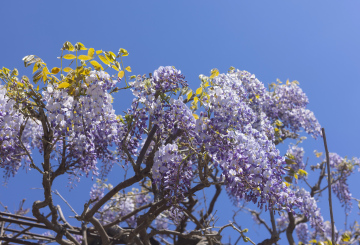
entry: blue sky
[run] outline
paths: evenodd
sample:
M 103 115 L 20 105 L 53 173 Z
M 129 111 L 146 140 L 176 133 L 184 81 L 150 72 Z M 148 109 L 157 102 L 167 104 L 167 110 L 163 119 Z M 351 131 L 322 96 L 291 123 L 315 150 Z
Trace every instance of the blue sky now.
M 360 115 L 360 58 L 360 2 L 355 0 L 281 1 L 216 1 L 212 0 L 182 1 L 46 1 L 2 1 L 0 13 L 1 28 L 0 43 L 1 52 L 0 65 L 11 69 L 15 67 L 19 69 L 20 74 L 31 75 L 31 69 L 23 67 L 22 59 L 25 55 L 36 54 L 51 66 L 59 66 L 60 49 L 65 41 L 75 43 L 79 41 L 91 48 L 116 51 L 120 48 L 126 48 L 130 53 L 124 63 L 131 66 L 134 74 L 147 74 L 162 65 L 172 65 L 181 70 L 192 88 L 198 88 L 198 74 L 209 75 L 211 69 L 216 67 L 223 73 L 231 66 L 254 73 L 258 79 L 266 84 L 280 80 L 298 80 L 302 88 L 309 98 L 309 108 L 314 112 L 320 123 L 326 130 L 329 150 L 343 156 L 360 156 L 360 129 L 359 125 Z M 16 206 L 19 200 L 25 196 L 31 201 L 41 197 L 41 190 L 28 190 L 33 184 L 39 187 L 38 174 L 22 172 L 10 181 L 8 187 L 0 187 L 0 200 L 11 208 Z M 61 191 L 69 198 L 76 196 L 86 197 L 92 181 L 83 179 L 77 190 L 69 192 L 65 189 Z M 311 162 L 316 163 L 312 153 L 314 149 L 323 151 L 322 141 L 309 139 L 303 146 Z M 253 226 L 249 218 L 241 217 L 237 220 L 246 220 L 250 238 L 257 242 L 266 236 L 256 234 L 257 226 Z M 354 197 L 360 198 L 360 193 L 356 188 L 360 183 L 358 179 L 360 173 L 356 173 L 351 182 Z M 121 97 L 116 102 L 121 110 L 131 103 L 128 97 Z M 341 209 L 337 209 L 335 220 L 338 227 L 342 227 L 343 221 Z M 233 216 L 227 211 L 236 208 L 221 209 L 220 201 L 217 207 L 221 216 Z M 66 185 L 66 177 L 57 184 L 59 189 Z M 82 201 L 74 201 L 81 212 Z M 324 216 L 328 217 L 325 204 L 323 210 Z M 352 215 L 358 213 L 355 205 Z M 322 197 L 326 205 L 326 194 Z M 228 202 L 224 195 L 223 203 Z

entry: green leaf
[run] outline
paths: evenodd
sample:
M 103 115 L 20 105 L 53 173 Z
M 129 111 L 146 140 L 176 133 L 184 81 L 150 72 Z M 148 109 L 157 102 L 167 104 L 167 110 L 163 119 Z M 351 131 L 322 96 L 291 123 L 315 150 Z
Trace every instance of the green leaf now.
M 104 52 L 106 57 L 110 62 L 114 62 L 116 60 L 116 56 L 110 51 L 111 52 Z
M 124 78 L 124 71 L 120 71 L 118 74 L 118 77 L 122 78 L 123 76 Z
M 298 172 L 298 174 L 307 176 L 308 174 L 305 170 L 301 169 L 299 169 Z
M 39 69 L 40 65 L 39 63 L 35 63 L 33 67 L 33 73 L 34 73 Z
M 97 61 L 93 60 L 89 62 L 93 65 L 94 69 L 99 70 L 103 70 L 103 68 Z
M 78 59 L 83 60 L 88 60 L 92 59 L 92 57 L 87 55 L 80 55 L 78 58 Z
M 94 55 L 94 51 L 95 53 L 94 48 L 91 48 L 88 50 L 88 54 L 87 55 L 91 57 L 95 56 Z
M 75 55 L 71 54 L 67 54 L 62 57 L 65 59 L 74 59 L 77 57 Z
M 100 60 L 105 64 L 108 65 L 110 65 L 110 63 L 108 59 L 104 56 L 103 55 L 99 55 Z
M 199 98 L 195 96 L 194 99 L 194 103 L 197 103 L 199 99 L 197 99 Z
M 284 179 L 289 183 L 292 183 L 292 178 L 288 176 L 287 175 Z
M 191 98 L 193 94 L 193 93 L 194 92 L 190 91 L 187 96 L 187 98 L 188 102 Z
M 73 69 L 69 67 L 67 67 L 62 70 L 65 72 L 73 71 Z
M 66 82 L 61 83 L 58 87 L 59 89 L 64 88 L 66 88 L 70 86 L 70 84 Z
M 52 67 L 51 73 L 56 74 L 60 71 L 60 68 L 56 67 L 54 67 L 53 69 Z

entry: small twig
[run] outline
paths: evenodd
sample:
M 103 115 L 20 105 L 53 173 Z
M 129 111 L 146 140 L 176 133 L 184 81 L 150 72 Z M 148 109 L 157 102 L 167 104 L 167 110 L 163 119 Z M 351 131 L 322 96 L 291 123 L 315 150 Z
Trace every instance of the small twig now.
M 63 198 L 57 190 L 53 191 L 51 191 L 60 197 L 70 208 L 73 213 L 77 216 L 78 216 L 77 212 L 73 209 L 69 203 Z
M 183 211 L 193 220 L 196 225 L 197 223 L 197 226 L 199 226 L 203 229 L 205 230 L 204 226 L 201 224 L 191 212 L 185 209 Z M 209 245 L 213 245 L 213 243 L 211 239 L 210 238 L 206 236 L 207 242 L 208 240 Z
M 225 225 L 219 229 L 218 233 L 220 236 L 220 234 L 226 227 L 230 227 L 230 226 L 235 230 L 241 234 L 241 236 L 243 236 L 244 238 L 243 232 L 244 231 L 242 231 L 236 227 L 235 227 L 233 223 L 232 223 Z M 251 239 L 245 236 L 249 242 L 253 244 L 254 245 L 256 245 Z
M 143 160 L 145 156 L 147 150 L 150 145 L 151 142 L 156 132 L 159 127 L 158 125 L 154 124 L 153 128 L 151 129 L 150 133 L 149 133 L 144 145 L 141 150 L 138 159 L 137 157 L 136 165 L 138 172 L 140 169 L 140 167 Z
M 150 204 L 147 204 L 136 209 L 135 209 L 131 212 L 126 215 L 123 216 L 105 225 L 104 226 L 105 229 L 117 224 L 118 224 L 123 221 L 131 217 L 141 211 L 152 206 L 152 203 L 148 203 Z
M 255 214 L 255 215 L 257 219 L 260 223 L 261 224 L 263 224 L 267 230 L 268 230 L 271 235 L 272 231 L 271 229 L 265 221 L 261 218 L 260 217 L 260 213 L 257 212 L 253 210 L 247 210 L 251 212 L 251 214 Z
M 312 187 L 305 178 L 304 180 L 303 178 L 304 181 L 311 190 Z
M 327 147 L 327 143 L 326 139 L 325 130 L 326 129 L 322 128 L 322 134 L 325 148 L 327 165 L 328 179 L 328 183 L 329 189 L 328 187 L 329 199 L 329 204 L 331 221 L 332 229 L 332 244 L 336 245 L 335 240 L 335 228 L 333 214 L 332 206 L 331 187 L 331 178 L 330 167 L 329 152 Z

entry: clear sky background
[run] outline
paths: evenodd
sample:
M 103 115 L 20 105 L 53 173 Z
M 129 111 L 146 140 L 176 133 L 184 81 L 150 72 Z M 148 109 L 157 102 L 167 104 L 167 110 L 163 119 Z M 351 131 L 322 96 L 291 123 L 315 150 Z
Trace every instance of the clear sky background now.
M 66 40 L 74 44 L 79 41 L 89 47 L 117 52 L 119 48 L 126 48 L 130 54 L 125 60 L 125 65 L 131 65 L 134 74 L 148 74 L 161 66 L 172 65 L 181 70 L 192 89 L 197 88 L 199 83 L 198 74 L 209 75 L 212 68 L 218 68 L 222 74 L 231 66 L 254 73 L 258 79 L 266 84 L 280 80 L 298 80 L 301 87 L 308 96 L 310 102 L 309 107 L 326 130 L 329 150 L 343 156 L 360 156 L 360 129 L 359 125 L 360 115 L 360 44 L 360 1 L 352 0 L 282 1 L 278 0 L 266 1 L 227 1 L 202 0 L 190 1 L 93 1 L 1 1 L 0 12 L 1 29 L 0 40 L 0 65 L 11 69 L 15 67 L 23 74 L 31 76 L 31 68 L 24 69 L 22 59 L 25 55 L 36 54 L 51 66 L 59 66 L 60 49 Z M 39 175 L 33 171 L 27 174 L 22 170 L 18 175 L 9 181 L 8 187 L 0 186 L 0 201 L 9 206 L 10 210 L 14 209 L 23 197 L 27 198 L 28 207 L 35 199 L 42 199 L 42 191 L 29 189 L 32 187 L 40 187 Z M 54 184 L 80 213 L 90 190 L 91 179 L 83 179 L 78 188 L 70 192 L 64 188 L 68 180 L 64 177 Z M 251 219 L 242 214 L 236 219 L 250 229 L 249 235 L 256 243 L 270 236 L 264 230 L 253 224 Z M 234 207 L 230 206 L 227 197 L 223 195 L 217 206 L 217 215 L 221 217 L 217 225 L 222 225 L 231 219 Z M 313 156 L 313 150 L 323 151 L 322 139 L 316 141 L 309 138 L 303 145 L 311 164 L 318 162 Z M 359 183 L 359 172 L 350 181 L 353 196 L 360 198 Z M 115 102 L 119 113 L 130 104 L 129 97 L 119 96 Z M 342 209 L 336 204 L 335 216 L 336 226 L 341 230 L 344 221 Z M 328 210 L 326 205 L 327 195 L 323 195 L 321 206 L 325 219 L 329 219 Z M 118 167 L 110 176 L 114 185 L 118 176 L 124 176 Z M 351 214 L 353 218 L 359 220 L 357 205 L 355 205 Z M 233 236 L 232 243 L 238 237 L 231 231 L 227 231 L 226 236 Z M 279 243 L 287 244 L 285 237 Z M 283 145 L 282 154 L 288 146 Z

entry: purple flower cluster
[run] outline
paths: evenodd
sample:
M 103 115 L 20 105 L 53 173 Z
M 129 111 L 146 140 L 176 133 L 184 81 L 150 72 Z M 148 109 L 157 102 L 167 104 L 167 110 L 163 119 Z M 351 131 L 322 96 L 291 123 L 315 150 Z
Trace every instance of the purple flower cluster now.
M 303 148 L 298 146 L 299 145 L 289 145 L 289 148 L 286 154 L 287 157 L 295 163 L 296 164 L 291 164 L 291 168 L 296 174 L 299 169 L 305 169 L 305 165 L 303 161 L 304 153 L 305 153 Z M 306 178 L 306 175 L 299 175 L 298 177 L 299 179 L 304 178 Z
M 156 217 L 155 222 L 155 227 L 157 230 L 161 230 L 168 229 L 169 225 L 169 221 L 168 216 L 167 214 L 162 214 L 164 213 L 160 214 L 160 215 Z
M 303 215 L 304 214 L 310 221 L 310 225 L 314 228 L 319 231 L 324 230 L 324 223 L 322 215 L 321 217 L 320 209 L 317 205 L 317 204 L 316 200 L 312 197 L 311 196 L 309 192 L 302 188 L 301 189 L 297 189 L 296 194 L 297 197 L 302 200 L 302 204 L 299 208 L 299 209 Z
M 105 187 L 101 185 L 95 184 L 93 184 L 93 186 L 90 191 L 90 199 L 94 201 L 94 200 L 98 200 L 102 198 L 104 195 Z
M 330 167 L 336 171 L 332 171 L 332 179 L 337 181 L 331 185 L 331 188 L 339 200 L 342 205 L 345 206 L 347 212 L 351 210 L 352 206 L 352 195 L 349 189 L 347 181 L 348 178 L 354 170 L 354 166 L 359 164 L 357 159 L 355 158 L 351 160 L 344 158 L 340 157 L 337 153 L 329 153 L 329 157 Z
M 300 223 L 302 224 L 298 224 L 295 229 L 297 236 L 300 242 L 304 243 L 302 244 L 307 244 L 309 240 L 309 235 L 310 233 L 308 229 L 308 225 L 305 223 Z
M 26 152 L 30 153 L 33 143 L 31 139 L 36 139 L 39 132 L 39 125 L 31 119 L 25 118 L 15 107 L 15 101 L 6 96 L 6 88 L 0 85 L 0 168 L 3 168 L 5 173 L 5 179 L 16 174 L 22 163 L 29 164 L 29 159 Z
M 293 205 L 298 205 L 298 201 L 294 194 L 282 181 L 283 169 L 285 163 L 279 152 L 272 141 L 273 135 L 273 129 L 269 121 L 264 113 L 260 111 L 256 111 L 249 104 L 249 96 L 247 90 L 251 90 L 242 84 L 244 84 L 249 81 L 255 80 L 254 76 L 245 76 L 249 80 L 241 81 L 242 76 L 238 73 L 231 73 L 229 74 L 222 74 L 213 79 L 213 89 L 208 91 L 208 97 L 203 100 L 205 110 L 211 113 L 211 117 L 209 119 L 206 114 L 202 113 L 196 123 L 196 129 L 199 143 L 206 143 L 205 147 L 215 165 L 220 167 L 223 172 L 222 177 L 226 182 L 228 194 L 234 198 L 236 202 L 240 199 L 256 202 L 262 207 L 274 208 L 281 209 L 285 208 L 290 210 Z M 261 94 L 262 89 L 260 88 L 255 93 Z M 256 100 L 256 95 L 252 100 Z
M 310 134 L 315 138 L 321 135 L 321 129 L 320 125 L 315 117 L 313 112 L 307 109 L 308 99 L 306 95 L 296 83 L 292 82 L 290 83 L 281 85 L 277 83 L 274 87 L 274 90 L 269 92 L 271 99 L 265 101 L 264 110 L 269 118 L 274 121 L 279 118 L 284 125 L 284 126 L 289 128 L 295 132 L 298 132 L 302 127 L 306 132 Z
M 332 239 L 332 230 L 331 223 L 329 221 L 325 221 L 327 222 L 324 222 L 324 229 L 321 231 L 314 233 L 321 239 L 325 241 L 331 241 Z M 337 244 L 346 244 L 348 243 L 341 242 L 341 237 L 338 236 L 338 232 L 335 226 L 335 240 Z
M 86 84 L 82 84 L 81 88 L 86 93 L 78 98 L 68 94 L 68 89 L 59 90 L 56 86 L 48 84 L 47 90 L 43 92 L 44 103 L 46 104 L 47 116 L 50 123 L 54 130 L 54 137 L 67 136 L 67 141 L 66 148 L 69 164 L 76 163 L 77 167 L 87 174 L 91 171 L 97 175 L 97 169 L 96 164 L 98 159 L 102 160 L 107 167 L 112 165 L 116 159 L 113 153 L 108 148 L 119 141 L 119 133 L 121 125 L 116 118 L 115 112 L 112 106 L 112 96 L 106 91 L 113 88 L 118 81 L 112 80 L 109 75 L 101 71 L 92 71 L 86 79 Z M 58 143 L 57 147 L 62 150 L 62 144 Z
M 277 228 L 280 232 L 280 230 L 285 230 L 287 227 L 289 223 L 288 216 L 289 215 L 285 212 L 282 212 L 279 218 L 276 219 Z
M 186 86 L 187 86 L 187 84 L 184 80 L 184 75 L 182 75 L 180 70 L 178 70 L 171 66 L 167 66 L 165 67 L 161 66 L 156 70 L 154 71 L 153 78 L 154 83 L 156 91 L 157 90 L 162 90 L 162 92 L 170 91 L 179 88 L 179 85 Z
M 192 169 L 192 161 L 185 158 L 179 153 L 177 144 L 168 144 L 164 146 L 161 146 L 155 154 L 154 160 L 154 164 L 152 169 L 152 173 L 154 181 L 157 184 L 163 195 L 168 201 L 168 205 L 175 205 L 182 201 L 185 197 L 184 194 L 190 189 L 193 172 Z
M 139 192 L 139 190 L 133 187 L 132 191 L 125 194 L 119 193 L 114 196 L 110 201 L 105 204 L 97 216 L 100 218 L 101 222 L 105 224 L 113 221 L 118 218 L 126 215 L 138 208 L 151 202 L 150 196 L 145 192 Z M 111 190 L 112 186 L 110 185 L 105 185 L 98 182 L 97 186 L 95 185 L 90 194 L 91 198 L 93 198 L 94 194 L 97 195 L 100 194 L 93 190 L 101 190 L 102 192 L 104 186 Z M 124 221 L 131 227 L 135 227 L 137 218 L 139 215 L 139 213 L 135 214 Z M 100 195 L 104 195 L 101 192 Z

